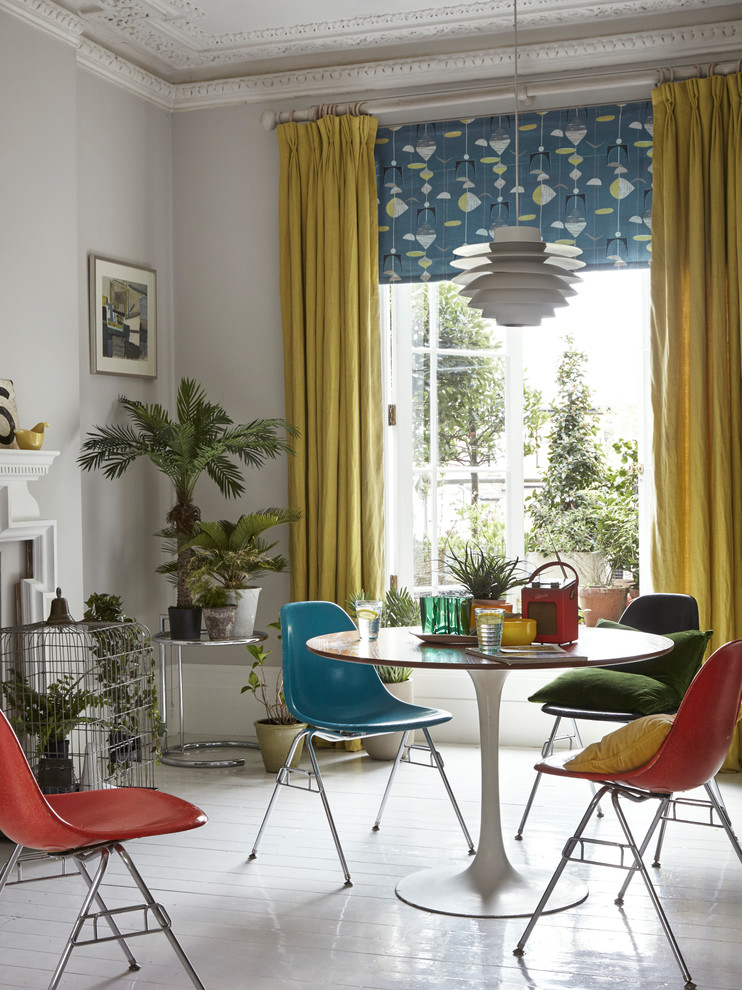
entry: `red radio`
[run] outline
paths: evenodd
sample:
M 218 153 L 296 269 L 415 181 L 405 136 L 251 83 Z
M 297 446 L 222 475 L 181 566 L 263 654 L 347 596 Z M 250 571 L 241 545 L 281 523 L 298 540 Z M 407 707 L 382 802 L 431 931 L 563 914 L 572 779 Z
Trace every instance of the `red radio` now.
M 521 590 L 522 616 L 536 620 L 537 626 L 536 642 L 564 644 L 576 641 L 578 637 L 578 574 L 571 565 L 558 561 L 545 563 L 536 569 L 531 576 L 529 584 Z M 565 576 L 562 580 L 551 581 L 536 578 L 545 570 L 554 567 L 560 567 Z M 567 576 L 566 567 L 573 573 L 574 578 Z

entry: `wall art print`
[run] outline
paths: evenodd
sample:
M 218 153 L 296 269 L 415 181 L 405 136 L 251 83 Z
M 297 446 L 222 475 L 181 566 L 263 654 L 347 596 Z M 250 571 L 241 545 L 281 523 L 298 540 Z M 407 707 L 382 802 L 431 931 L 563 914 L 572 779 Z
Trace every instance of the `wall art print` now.
M 458 273 L 450 266 L 456 246 L 490 241 L 495 226 L 538 225 L 543 241 L 572 244 L 582 249 L 581 259 L 591 268 L 649 264 L 651 241 L 652 155 L 653 119 L 651 101 L 518 114 L 519 215 L 516 219 L 515 115 L 508 114 L 424 124 L 378 127 L 376 148 L 377 186 L 379 197 L 380 280 L 382 284 L 448 279 Z
M 0 379 L 0 450 L 19 449 L 15 436 L 15 431 L 18 427 L 18 416 L 16 407 L 14 386 L 12 380 Z
M 153 269 L 130 265 L 92 255 L 90 259 L 90 303 L 91 373 L 156 378 L 157 325 L 156 312 L 156 273 Z

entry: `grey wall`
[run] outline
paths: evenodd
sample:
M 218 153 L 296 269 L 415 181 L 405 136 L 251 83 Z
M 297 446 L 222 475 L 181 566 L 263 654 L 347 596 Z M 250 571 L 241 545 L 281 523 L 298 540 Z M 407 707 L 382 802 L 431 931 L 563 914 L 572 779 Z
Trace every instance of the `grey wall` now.
M 82 69 L 77 75 L 77 174 L 78 230 L 76 268 L 80 316 L 77 339 L 80 386 L 80 422 L 83 435 L 96 425 L 123 420 L 117 402 L 119 394 L 147 403 L 158 402 L 170 407 L 173 390 L 173 322 L 171 150 L 171 115 Z M 172 594 L 164 579 L 153 573 L 162 558 L 155 533 L 165 525 L 169 492 L 151 463 L 143 460 L 132 465 L 121 479 L 106 480 L 100 472 L 82 474 L 83 555 L 84 593 L 99 592 L 122 595 L 126 611 L 154 629 Z M 154 268 L 157 273 L 158 378 L 153 380 L 90 373 L 89 344 L 88 260 L 90 254 Z
M 38 502 L 42 517 L 58 520 L 58 581 L 76 609 L 81 604 L 83 580 L 79 473 L 74 463 L 79 444 L 79 370 L 78 333 L 79 321 L 77 224 L 76 67 L 74 50 L 0 11 L 0 281 L 2 304 L 0 323 L 0 377 L 13 379 L 20 423 L 25 429 L 44 419 L 50 423 L 45 447 L 61 452 L 46 477 L 32 484 L 31 493 Z M 2 576 L 6 590 L 18 579 L 14 561 Z M 12 555 L 4 553 L 4 560 L 11 564 Z

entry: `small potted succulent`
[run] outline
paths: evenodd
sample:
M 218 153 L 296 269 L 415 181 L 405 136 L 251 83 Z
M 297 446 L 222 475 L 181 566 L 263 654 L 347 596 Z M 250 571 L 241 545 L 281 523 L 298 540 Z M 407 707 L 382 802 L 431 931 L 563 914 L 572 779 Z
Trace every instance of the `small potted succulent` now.
M 449 572 L 472 596 L 472 628 L 475 608 L 488 607 L 512 611 L 512 604 L 504 598 L 508 591 L 526 584 L 529 579 L 529 573 L 520 567 L 521 563 L 519 558 L 509 558 L 494 549 L 468 541 L 460 551 L 450 547 L 444 552 L 444 562 Z

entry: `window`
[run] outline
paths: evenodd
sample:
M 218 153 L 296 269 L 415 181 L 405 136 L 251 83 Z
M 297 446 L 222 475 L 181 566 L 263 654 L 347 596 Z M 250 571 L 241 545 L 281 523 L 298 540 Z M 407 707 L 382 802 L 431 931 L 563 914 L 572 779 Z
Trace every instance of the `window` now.
M 570 305 L 537 328 L 502 328 L 467 307 L 451 283 L 407 284 L 381 288 L 388 396 L 397 424 L 388 428 L 386 449 L 387 569 L 414 592 L 445 587 L 449 582 L 441 566 L 442 549 L 448 541 L 482 540 L 501 545 L 508 556 L 523 556 L 528 527 L 527 496 L 539 485 L 547 460 L 550 408 L 555 399 L 556 370 L 570 334 L 576 348 L 587 353 L 586 379 L 599 415 L 599 439 L 609 458 L 616 458 L 611 446 L 618 439 L 638 439 L 640 464 L 645 450 L 648 289 L 648 277 L 645 269 L 589 271 Z

